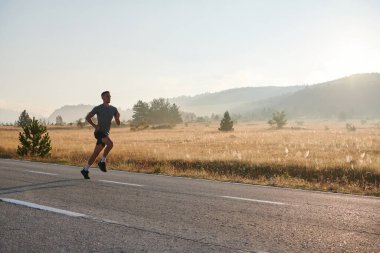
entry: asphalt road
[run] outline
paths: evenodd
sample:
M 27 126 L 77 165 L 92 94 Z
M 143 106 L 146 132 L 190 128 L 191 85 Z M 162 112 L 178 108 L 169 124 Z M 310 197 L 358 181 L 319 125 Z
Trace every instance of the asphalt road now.
M 380 198 L 357 196 L 218 182 L 213 181 L 132 173 L 111 170 L 105 174 L 94 167 L 90 171 L 91 180 L 83 180 L 79 167 L 0 159 L 0 252 L 380 252 Z

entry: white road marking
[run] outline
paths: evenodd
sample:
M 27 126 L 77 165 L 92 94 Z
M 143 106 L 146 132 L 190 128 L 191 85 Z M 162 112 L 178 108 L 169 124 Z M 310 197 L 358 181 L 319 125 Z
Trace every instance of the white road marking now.
M 87 217 L 87 215 L 79 213 L 69 211 L 61 209 L 50 207 L 29 202 L 13 199 L 4 198 L 0 198 L 0 202 L 1 201 L 18 205 L 25 206 L 32 208 L 48 211 L 56 213 L 62 214 L 73 217 Z
M 143 185 L 128 183 L 120 182 L 105 180 L 98 180 L 102 182 L 117 184 L 126 185 L 132 186 L 143 187 Z
M 221 197 L 231 199 L 241 200 L 255 202 L 271 204 L 282 205 L 288 205 L 288 204 L 280 202 L 275 202 L 262 200 L 254 199 L 244 198 L 228 196 L 219 196 Z
M 149 232 L 149 233 L 153 233 L 161 235 L 167 235 L 171 237 L 173 237 L 173 235 L 165 233 L 160 231 L 150 230 L 144 227 L 141 227 L 135 226 L 125 223 L 112 220 L 109 219 L 99 218 L 92 216 L 74 212 L 64 210 L 50 207 L 36 204 L 34 203 L 13 199 L 4 198 L 0 198 L 0 202 L 5 202 L 14 204 L 24 206 L 41 210 L 53 212 L 66 215 L 73 217 L 81 217 L 95 221 L 99 222 L 113 224 L 122 225 L 127 227 Z M 194 239 L 192 239 L 184 237 L 174 235 L 175 238 L 178 238 L 182 240 L 189 240 L 194 241 Z M 257 252 L 261 253 L 265 253 L 267 252 L 261 251 L 254 251 Z M 246 252 L 243 250 L 239 250 L 239 252 Z M 219 245 L 223 247 L 225 246 L 221 245 Z M 107 182 L 111 182 L 113 181 L 109 181 Z M 199 242 L 203 243 L 202 241 Z
M 51 173 L 38 171 L 26 170 L 25 171 L 27 172 L 39 174 L 51 175 L 55 175 L 55 176 L 59 174 L 57 174 Z

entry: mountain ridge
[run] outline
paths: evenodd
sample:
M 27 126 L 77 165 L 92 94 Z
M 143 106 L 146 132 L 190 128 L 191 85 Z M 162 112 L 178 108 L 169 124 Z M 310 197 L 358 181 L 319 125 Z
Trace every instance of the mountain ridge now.
M 342 115 L 355 118 L 372 117 L 380 117 L 380 73 L 369 73 L 367 74 L 358 74 L 349 76 L 318 84 L 307 86 L 303 89 L 295 93 L 265 101 L 261 101 L 260 104 L 255 105 L 257 111 L 265 105 L 276 110 L 283 110 L 293 117 L 328 118 L 336 118 Z
M 380 116 L 380 73 L 364 73 L 349 76 L 321 83 L 310 85 L 286 86 L 272 86 L 250 87 L 235 88 L 212 93 L 205 93 L 193 96 L 181 96 L 168 99 L 170 103 L 176 103 L 179 107 L 181 111 L 194 113 L 198 116 L 209 116 L 212 114 L 217 114 L 222 115 L 227 109 L 233 114 L 239 114 L 244 116 L 249 119 L 268 119 L 273 111 L 285 110 L 290 117 L 311 118 L 336 118 L 341 116 L 361 118 L 370 117 L 375 118 Z M 86 114 L 96 105 L 88 105 L 80 104 L 78 105 L 66 105 L 56 110 L 46 119 L 48 122 L 55 123 L 56 117 L 60 115 L 65 123 L 74 122 L 81 118 L 85 118 Z M 0 122 L 14 123 L 21 112 L 18 113 L 0 108 Z M 122 110 L 119 108 L 122 120 L 129 120 L 134 112 L 130 109 Z
M 179 105 L 182 111 L 187 111 L 195 113 L 199 115 L 221 114 L 228 110 L 230 110 L 242 103 L 257 101 L 271 97 L 283 95 L 297 91 L 305 87 L 303 86 L 265 86 L 261 87 L 245 87 L 230 89 L 212 93 L 206 93 L 190 97 L 178 97 L 167 99 L 172 103 Z

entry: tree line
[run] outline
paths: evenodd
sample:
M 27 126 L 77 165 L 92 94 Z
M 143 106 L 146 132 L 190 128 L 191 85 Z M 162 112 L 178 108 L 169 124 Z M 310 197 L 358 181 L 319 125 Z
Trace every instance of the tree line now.
M 175 104 L 170 104 L 169 101 L 162 98 L 154 99 L 149 103 L 139 100 L 133 107 L 133 112 L 131 125 L 137 127 L 143 125 L 160 125 L 164 124 L 173 125 L 180 123 L 182 123 L 181 115 L 179 111 L 179 107 Z

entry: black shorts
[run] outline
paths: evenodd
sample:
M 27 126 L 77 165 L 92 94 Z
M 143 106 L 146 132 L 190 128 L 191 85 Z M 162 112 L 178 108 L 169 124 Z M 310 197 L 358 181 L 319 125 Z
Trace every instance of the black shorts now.
M 95 130 L 94 135 L 97 140 L 96 145 L 102 145 L 104 148 L 105 144 L 104 142 L 103 144 L 102 138 L 108 137 L 107 136 L 107 135 L 101 131 L 96 131 Z

